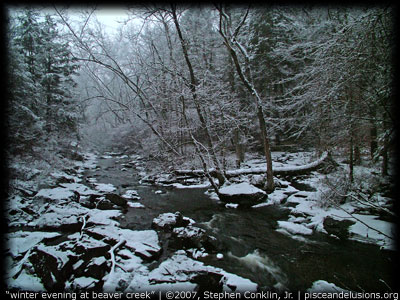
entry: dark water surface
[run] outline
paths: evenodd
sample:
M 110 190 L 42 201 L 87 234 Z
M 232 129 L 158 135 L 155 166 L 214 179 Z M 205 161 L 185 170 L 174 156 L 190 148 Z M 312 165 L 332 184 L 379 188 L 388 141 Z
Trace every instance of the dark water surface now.
M 150 229 L 152 220 L 161 213 L 178 211 L 196 221 L 196 225 L 205 229 L 222 243 L 224 259 L 218 261 L 214 254 L 201 259 L 207 264 L 222 268 L 227 271 L 250 279 L 266 290 L 274 285 L 277 289 L 282 286 L 294 291 L 299 290 L 305 291 L 315 280 L 325 280 L 343 288 L 355 291 L 388 291 L 387 285 L 394 287 L 393 268 L 395 264 L 395 252 L 380 250 L 377 246 L 351 241 L 341 241 L 318 232 L 306 237 L 307 241 L 299 241 L 276 231 L 278 220 L 287 220 L 288 210 L 280 206 L 267 206 L 258 208 L 238 209 L 225 208 L 220 202 L 211 199 L 204 193 L 207 189 L 201 188 L 178 189 L 143 185 L 139 184 L 138 170 L 132 167 L 123 172 L 121 164 L 131 160 L 114 157 L 99 159 L 100 169 L 88 172 L 87 175 L 97 178 L 97 182 L 110 183 L 118 187 L 117 194 L 129 189 L 137 190 L 145 209 L 129 208 L 120 221 L 122 227 L 134 229 Z M 159 189 L 165 194 L 155 194 Z

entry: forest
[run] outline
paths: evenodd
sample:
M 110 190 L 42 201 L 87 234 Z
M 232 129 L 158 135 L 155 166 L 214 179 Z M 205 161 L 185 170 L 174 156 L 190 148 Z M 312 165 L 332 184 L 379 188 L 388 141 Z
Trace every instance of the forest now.
M 395 145 L 394 68 L 395 32 L 394 8 L 389 5 L 359 6 L 177 5 L 149 5 L 122 7 L 125 16 L 111 27 L 102 21 L 98 12 L 112 7 L 31 7 L 9 6 L 7 28 L 7 165 L 10 175 L 6 211 L 8 224 L 5 281 L 7 291 L 87 290 L 125 293 L 141 291 L 193 291 L 202 295 L 207 291 L 271 291 L 392 292 L 396 290 L 392 270 L 396 252 L 394 179 Z M 377 267 L 371 274 L 366 274 L 365 268 L 372 263 Z M 317 260 L 319 266 L 311 269 Z

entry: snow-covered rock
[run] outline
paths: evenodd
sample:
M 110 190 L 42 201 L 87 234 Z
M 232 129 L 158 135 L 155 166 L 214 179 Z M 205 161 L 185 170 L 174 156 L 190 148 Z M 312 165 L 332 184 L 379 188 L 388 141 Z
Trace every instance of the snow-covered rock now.
M 172 232 L 173 244 L 176 248 L 180 249 L 199 248 L 204 248 L 208 251 L 213 251 L 218 250 L 219 246 L 216 238 L 207 234 L 205 230 L 191 225 L 184 227 L 178 227 L 174 228 Z
M 149 275 L 149 282 L 153 285 L 169 283 L 188 282 L 198 282 L 199 289 L 215 289 L 216 287 L 211 285 L 216 285 L 227 291 L 235 291 L 239 292 L 244 291 L 257 291 L 257 285 L 249 280 L 227 272 L 219 268 L 208 266 L 203 263 L 187 257 L 183 250 L 179 250 L 172 257 L 161 263 L 159 267 L 151 271 Z
M 185 217 L 179 212 L 174 212 L 176 213 L 165 213 L 161 214 L 152 220 L 152 227 L 156 229 L 161 229 L 166 232 L 170 232 L 173 228 L 178 227 L 184 227 L 190 224 L 196 223 L 195 222 L 195 221 L 189 218 Z
M 219 189 L 219 196 L 221 200 L 227 203 L 236 203 L 240 205 L 250 206 L 258 203 L 263 201 L 267 194 L 266 192 L 262 190 L 247 182 L 243 182 L 241 183 L 234 184 L 227 186 L 225 186 Z
M 116 191 L 116 187 L 114 185 L 107 183 L 109 184 L 103 183 L 94 183 L 95 187 L 95 189 L 101 192 L 106 192 L 110 193 Z
M 122 197 L 127 199 L 130 200 L 139 200 L 140 198 L 137 191 L 135 190 L 127 190 L 122 196 Z
M 304 225 L 286 221 L 278 221 L 278 226 L 283 229 L 292 234 L 310 235 L 313 233 L 312 229 L 309 228 L 305 226 Z
M 70 200 L 74 198 L 75 196 L 74 192 L 67 188 L 61 187 L 55 187 L 57 188 L 41 189 L 35 196 L 36 199 L 40 198 L 44 198 L 44 199 L 53 201 L 66 200 Z
M 116 194 L 112 193 L 107 193 L 106 195 L 105 193 L 105 198 L 110 201 L 114 204 L 118 206 L 125 207 L 127 204 L 127 200 L 124 198 Z

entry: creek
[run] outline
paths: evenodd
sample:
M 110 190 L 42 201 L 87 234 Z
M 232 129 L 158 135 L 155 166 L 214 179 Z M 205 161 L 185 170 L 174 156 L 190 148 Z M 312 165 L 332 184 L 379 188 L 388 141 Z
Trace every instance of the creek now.
M 274 205 L 255 208 L 237 209 L 227 208 L 220 202 L 212 199 L 205 194 L 206 188 L 190 188 L 180 189 L 140 184 L 139 172 L 136 168 L 123 169 L 122 165 L 133 159 L 104 156 L 98 160 L 99 169 L 86 171 L 86 177 L 95 177 L 99 183 L 112 183 L 117 189 L 116 193 L 122 194 L 125 190 L 132 189 L 137 191 L 145 208 L 128 208 L 120 220 L 121 227 L 138 230 L 151 228 L 152 219 L 162 213 L 178 211 L 196 221 L 196 226 L 206 229 L 209 234 L 217 238 L 223 246 L 224 259 L 218 259 L 213 255 L 198 259 L 205 263 L 249 279 L 256 283 L 264 290 L 274 286 L 278 288 L 283 286 L 293 291 L 300 290 L 304 291 L 312 286 L 312 283 L 318 280 L 325 280 L 343 288 L 355 291 L 388 291 L 387 285 L 392 286 L 394 275 L 392 268 L 395 263 L 395 252 L 382 250 L 377 246 L 349 240 L 339 240 L 322 233 L 314 233 L 301 242 L 276 231 L 278 220 L 287 220 L 288 210 L 282 205 Z M 164 253 L 163 258 L 173 253 Z

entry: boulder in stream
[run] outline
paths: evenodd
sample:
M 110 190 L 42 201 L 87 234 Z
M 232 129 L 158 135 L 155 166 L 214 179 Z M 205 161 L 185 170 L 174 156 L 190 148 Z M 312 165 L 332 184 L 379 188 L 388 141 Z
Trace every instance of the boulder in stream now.
M 219 247 L 217 239 L 215 237 L 208 235 L 204 229 L 190 225 L 185 227 L 177 227 L 173 229 L 172 234 L 173 241 L 172 244 L 178 249 L 203 248 L 209 252 L 216 251 Z
M 236 203 L 242 206 L 251 206 L 258 203 L 262 202 L 267 197 L 267 193 L 264 191 L 247 182 L 243 182 L 241 183 L 234 184 L 227 186 L 225 186 L 219 189 L 219 197 L 221 201 L 228 203 Z
M 105 195 L 105 198 L 110 201 L 116 205 L 123 207 L 126 207 L 127 205 L 127 200 L 124 198 L 116 194 L 112 193 L 109 193 Z
M 195 222 L 191 219 L 183 216 L 180 212 L 176 212 L 174 213 L 164 213 L 153 219 L 152 224 L 152 228 L 160 230 L 160 229 L 164 231 L 165 232 L 171 232 L 174 228 L 179 227 L 184 227 Z

